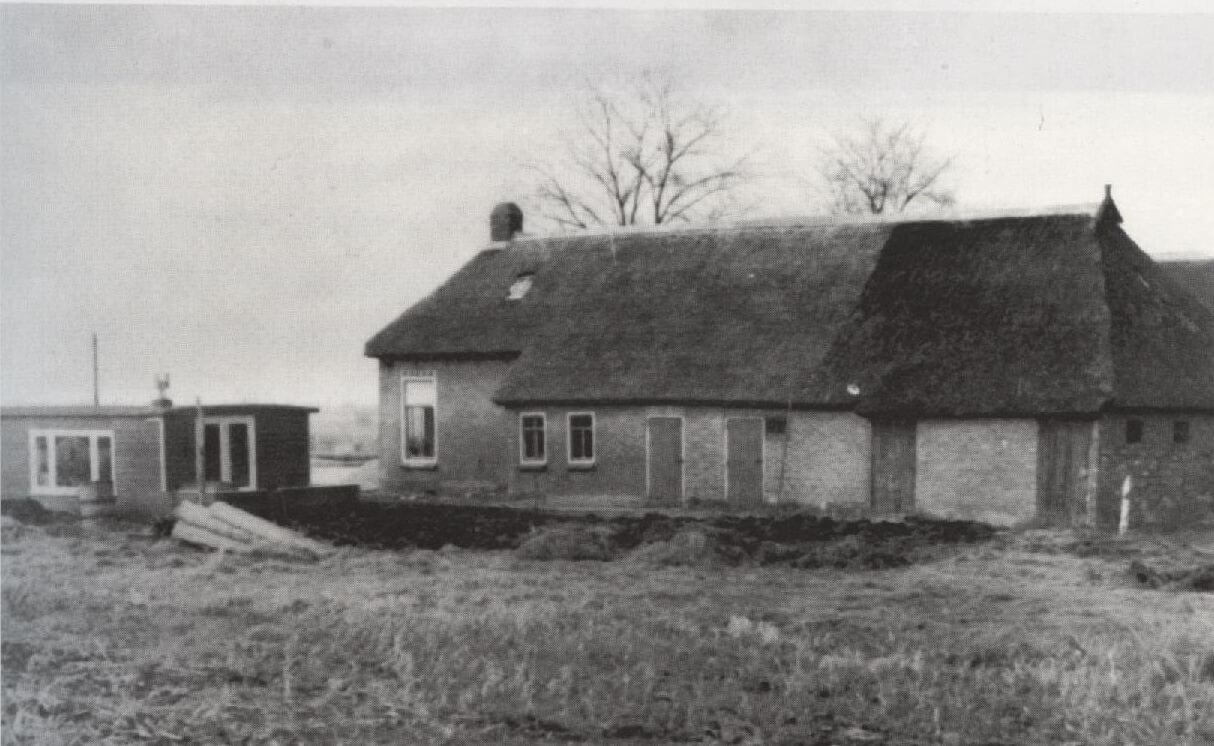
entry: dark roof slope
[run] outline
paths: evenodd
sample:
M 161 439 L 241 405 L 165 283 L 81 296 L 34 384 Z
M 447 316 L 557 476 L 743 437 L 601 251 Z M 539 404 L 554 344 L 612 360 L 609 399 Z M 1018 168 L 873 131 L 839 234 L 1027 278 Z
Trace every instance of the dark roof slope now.
M 1111 336 L 1115 386 L 1112 405 L 1128 408 L 1191 408 L 1214 409 L 1214 311 L 1206 307 L 1150 258 L 1121 230 L 1111 229 L 1100 232 L 1107 302 L 1111 312 Z
M 784 404 L 795 379 L 818 364 L 859 295 L 890 230 L 890 224 L 760 227 L 575 238 L 553 262 L 587 268 L 577 294 L 544 328 L 511 369 L 496 398 L 499 402 L 552 401 L 738 402 Z
M 536 331 L 562 304 L 564 283 L 551 272 L 539 273 L 551 253 L 549 241 L 519 242 L 507 249 L 486 249 L 477 255 L 428 297 L 417 303 L 367 342 L 364 354 L 373 357 L 461 357 L 513 356 L 521 352 Z M 519 300 L 507 300 L 508 291 L 515 280 L 523 274 L 536 274 L 531 291 Z
M 1159 267 L 1175 282 L 1184 287 L 1210 310 L 1214 312 L 1214 258 L 1204 260 L 1173 260 L 1159 261 Z
M 1120 214 L 1109 198 L 1098 207 L 968 220 L 782 225 L 578 236 L 560 239 L 514 241 L 507 248 L 482 252 L 434 293 L 401 316 L 367 343 L 367 355 L 392 359 L 518 356 L 494 398 L 500 403 L 687 403 L 855 408 L 864 414 L 962 416 L 1094 413 L 1106 406 L 1214 408 L 1214 314 L 1167 278 L 1119 228 Z M 532 290 L 520 301 L 505 299 L 511 284 L 523 273 L 534 273 Z
M 803 398 L 831 403 L 853 402 L 861 412 L 967 415 L 1095 411 L 1112 392 L 1112 372 L 1108 354 L 1108 311 L 1102 301 L 1103 281 L 1091 215 L 1058 215 L 1041 217 L 903 224 L 893 231 L 854 314 L 818 374 L 807 379 Z

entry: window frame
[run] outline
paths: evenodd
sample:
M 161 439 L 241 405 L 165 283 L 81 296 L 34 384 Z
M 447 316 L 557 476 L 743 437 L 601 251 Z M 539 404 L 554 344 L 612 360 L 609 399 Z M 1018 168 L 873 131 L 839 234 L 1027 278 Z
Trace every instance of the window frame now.
M 249 485 L 236 486 L 237 491 L 254 491 L 258 489 L 256 447 L 256 434 L 255 417 L 251 415 L 203 415 L 204 442 L 205 444 L 205 426 L 216 425 L 219 429 L 220 483 L 231 483 L 231 471 L 230 424 L 244 424 L 247 429 L 247 442 L 246 446 L 249 468 Z M 205 473 L 199 477 L 205 480 Z
M 1125 445 L 1137 445 L 1142 443 L 1145 437 L 1145 421 L 1139 418 L 1127 418 L 1125 422 L 1123 437 Z M 1131 438 L 1131 429 L 1136 429 L 1136 438 Z
M 1191 439 L 1191 426 L 1189 420 L 1173 420 L 1172 435 L 1172 442 L 1176 445 L 1187 445 Z
M 566 451 L 567 465 L 575 467 L 587 467 L 595 465 L 597 460 L 597 419 L 593 411 L 577 411 L 566 413 Z M 574 444 L 572 418 L 585 416 L 590 418 L 591 454 L 589 458 L 574 458 L 573 453 L 573 445 Z
M 80 485 L 68 486 L 57 485 L 57 464 L 55 446 L 55 437 L 87 437 L 89 444 L 89 457 L 90 483 L 100 481 L 100 465 L 98 439 L 105 437 L 110 440 L 110 482 L 117 493 L 116 455 L 117 447 L 114 429 L 78 429 L 38 428 L 29 430 L 28 441 L 30 495 L 53 496 L 70 496 L 79 494 Z M 44 486 L 37 483 L 38 472 L 37 438 L 46 437 L 49 484 Z
M 438 461 L 439 449 L 438 404 L 437 375 L 432 374 L 402 374 L 400 382 L 400 422 L 399 427 L 401 464 L 406 467 L 418 467 L 425 468 L 434 467 Z M 408 423 L 407 414 L 408 402 L 406 397 L 407 383 L 429 383 L 433 388 L 433 402 L 430 406 L 433 412 L 433 433 L 432 456 L 415 457 L 408 455 Z
M 506 300 L 510 302 L 516 302 L 524 299 L 531 290 L 534 282 L 535 272 L 522 272 L 517 275 L 508 289 L 507 293 Z
M 524 466 L 543 466 L 547 464 L 548 442 L 549 442 L 546 413 L 535 411 L 519 412 L 518 426 L 519 440 L 519 465 Z M 541 458 L 528 458 L 526 454 L 526 445 L 524 421 L 529 418 L 539 418 L 541 422 L 541 430 L 543 437 L 541 445 Z

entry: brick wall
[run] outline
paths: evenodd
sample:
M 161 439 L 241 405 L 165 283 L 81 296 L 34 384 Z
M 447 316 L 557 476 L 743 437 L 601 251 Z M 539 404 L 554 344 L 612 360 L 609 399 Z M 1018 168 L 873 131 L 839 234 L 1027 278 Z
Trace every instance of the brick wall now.
M 391 492 L 504 490 L 516 461 L 511 459 L 511 423 L 515 420 L 491 400 L 510 364 L 505 361 L 392 363 L 380 361 L 379 415 L 380 489 Z M 432 468 L 407 468 L 401 463 L 401 378 L 405 375 L 431 375 L 436 377 L 436 465 Z
M 1009 525 L 1030 520 L 1036 512 L 1037 421 L 1028 419 L 985 419 L 981 420 L 922 420 L 917 425 L 916 489 L 915 496 L 916 510 L 933 516 L 983 521 L 999 525 Z
M 784 411 L 701 407 L 579 407 L 571 411 L 594 411 L 596 419 L 596 462 L 593 470 L 571 468 L 567 462 L 566 416 L 571 409 L 555 407 L 525 409 L 545 413 L 547 426 L 548 462 L 542 469 L 519 466 L 518 410 L 510 412 L 510 491 L 565 495 L 644 496 L 646 460 L 646 419 L 653 416 L 674 416 L 684 418 L 684 492 L 687 500 L 716 501 L 725 500 L 725 425 L 727 417 L 784 416 Z M 784 466 L 784 488 L 782 498 L 785 502 L 868 504 L 869 428 L 866 420 L 850 413 L 793 412 L 788 422 L 788 459 Z M 780 495 L 780 462 L 786 436 L 765 435 L 764 454 L 764 489 L 766 500 L 775 501 Z
M 111 430 L 114 434 L 114 483 L 118 509 L 124 513 L 141 514 L 147 512 L 148 497 L 161 491 L 160 470 L 160 431 L 158 418 L 136 417 L 6 417 L 1 422 L 0 442 L 2 446 L 2 481 L 0 495 L 5 498 L 31 497 L 29 437 L 30 430 Z M 77 509 L 76 498 L 71 496 L 38 496 L 39 501 L 54 509 Z
M 823 506 L 830 505 L 868 505 L 870 494 L 871 427 L 866 419 L 852 413 L 792 411 L 788 419 L 787 430 L 787 458 L 783 454 L 785 436 L 768 435 L 765 450 L 765 493 L 769 501 L 777 501 L 780 491 L 780 472 L 782 459 L 784 474 L 783 501 Z
M 508 414 L 509 432 L 509 488 L 511 493 L 538 493 L 554 495 L 643 496 L 645 489 L 645 443 L 646 409 L 642 407 L 619 407 L 579 408 L 543 407 L 512 411 Z M 572 412 L 593 412 L 595 417 L 595 464 L 591 467 L 568 464 L 567 413 Z M 541 412 L 545 415 L 547 462 L 543 467 L 520 466 L 519 411 Z
M 1100 422 L 1100 471 L 1098 481 L 1097 522 L 1102 528 L 1113 529 L 1118 525 L 1122 485 L 1127 475 L 1132 478 L 1130 527 L 1173 527 L 1214 519 L 1214 415 L 1160 414 L 1104 416 Z M 1126 443 L 1126 422 L 1132 419 L 1142 422 L 1142 440 L 1137 444 Z M 1174 443 L 1173 428 L 1176 421 L 1188 421 L 1189 439 L 1187 443 Z

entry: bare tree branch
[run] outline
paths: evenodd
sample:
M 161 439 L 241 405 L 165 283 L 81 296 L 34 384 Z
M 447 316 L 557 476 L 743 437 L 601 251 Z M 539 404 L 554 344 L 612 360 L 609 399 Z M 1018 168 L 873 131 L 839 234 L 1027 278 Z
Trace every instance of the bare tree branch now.
M 892 126 L 879 119 L 864 119 L 857 132 L 838 135 L 821 156 L 819 172 L 834 213 L 869 213 L 902 212 L 915 206 L 929 203 L 947 207 L 955 202 L 953 192 L 941 183 L 953 164 L 953 158 L 935 155 L 925 144 L 926 136 L 914 130 L 908 122 Z
M 661 224 L 673 220 L 689 221 L 704 216 L 723 217 L 739 204 L 728 199 L 729 192 L 749 179 L 745 157 L 730 159 L 726 153 L 726 113 L 720 109 L 687 97 L 671 79 L 645 72 L 625 92 L 590 85 L 577 106 L 578 131 L 571 135 L 556 158 L 527 165 L 537 177 L 533 195 L 541 216 L 570 231 L 597 225 Z

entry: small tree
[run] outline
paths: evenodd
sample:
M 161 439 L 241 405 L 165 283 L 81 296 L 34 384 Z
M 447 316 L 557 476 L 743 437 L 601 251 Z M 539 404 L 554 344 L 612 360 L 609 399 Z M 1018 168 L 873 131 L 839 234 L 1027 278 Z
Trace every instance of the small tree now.
M 865 119 L 856 132 L 834 136 L 832 145 L 823 151 L 820 164 L 820 173 L 834 212 L 850 214 L 877 214 L 906 211 L 912 204 L 919 206 L 930 203 L 940 206 L 951 206 L 955 201 L 953 192 L 942 185 L 942 179 L 953 164 L 953 157 L 936 155 L 925 144 L 925 134 L 914 130 L 908 122 L 893 127 L 880 119 Z
M 670 80 L 647 72 L 624 90 L 590 85 L 577 105 L 578 128 L 565 136 L 560 154 L 552 160 L 533 162 L 525 166 L 538 177 L 533 199 L 539 214 L 565 229 L 584 229 L 594 226 L 654 224 L 719 217 L 735 209 L 729 192 L 747 178 L 745 157 L 726 156 L 725 110 L 690 98 Z

